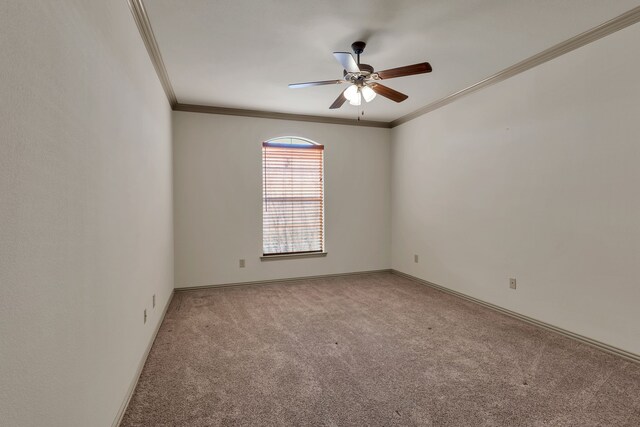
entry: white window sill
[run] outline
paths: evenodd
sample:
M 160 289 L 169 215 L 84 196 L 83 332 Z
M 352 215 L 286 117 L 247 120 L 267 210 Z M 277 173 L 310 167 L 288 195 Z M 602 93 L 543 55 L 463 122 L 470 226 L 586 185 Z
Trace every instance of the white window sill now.
M 301 258 L 305 258 L 326 257 L 328 252 L 307 252 L 309 253 L 286 254 L 264 255 L 260 257 L 261 261 L 270 261 L 290 259 Z

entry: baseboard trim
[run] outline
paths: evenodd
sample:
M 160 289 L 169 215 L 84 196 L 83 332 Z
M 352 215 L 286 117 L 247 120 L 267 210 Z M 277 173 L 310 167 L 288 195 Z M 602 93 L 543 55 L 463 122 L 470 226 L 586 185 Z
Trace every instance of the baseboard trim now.
M 112 427 L 118 427 L 122 421 L 127 408 L 134 393 L 143 369 L 156 338 L 175 293 L 173 290 L 166 303 L 159 321 L 156 326 L 151 339 L 139 363 L 134 377 L 130 385 L 124 400 L 112 424 Z
M 553 325 L 501 307 L 431 282 L 391 268 L 391 273 L 430 287 L 446 293 L 480 305 L 525 322 L 559 334 L 564 336 L 599 349 L 600 350 L 623 358 L 633 362 L 640 363 L 640 355 L 630 352 L 564 329 Z
M 216 288 L 263 285 L 290 282 L 304 280 L 310 280 L 334 278 L 358 275 L 365 275 L 381 273 L 391 273 L 392 269 L 381 269 L 379 270 L 371 270 L 354 272 L 330 274 L 323 275 L 305 276 L 277 279 L 231 283 L 184 287 L 174 289 L 174 292 L 185 292 Z

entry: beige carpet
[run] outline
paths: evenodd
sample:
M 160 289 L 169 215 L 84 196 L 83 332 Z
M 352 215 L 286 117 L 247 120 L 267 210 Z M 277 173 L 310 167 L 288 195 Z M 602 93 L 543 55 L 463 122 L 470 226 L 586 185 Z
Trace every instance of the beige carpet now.
M 218 425 L 379 426 L 408 425 L 445 426 L 640 426 L 640 365 L 631 362 L 400 277 L 386 273 L 255 286 L 230 287 L 175 294 L 123 421 L 122 426 L 214 426 Z

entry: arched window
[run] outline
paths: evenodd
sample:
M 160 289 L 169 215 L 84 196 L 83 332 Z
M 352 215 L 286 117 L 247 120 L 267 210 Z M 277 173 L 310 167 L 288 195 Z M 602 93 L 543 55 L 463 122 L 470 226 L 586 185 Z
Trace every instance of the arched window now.
M 324 146 L 303 138 L 293 137 L 278 137 L 263 143 L 263 255 L 289 255 L 324 252 L 324 205 L 323 160 Z

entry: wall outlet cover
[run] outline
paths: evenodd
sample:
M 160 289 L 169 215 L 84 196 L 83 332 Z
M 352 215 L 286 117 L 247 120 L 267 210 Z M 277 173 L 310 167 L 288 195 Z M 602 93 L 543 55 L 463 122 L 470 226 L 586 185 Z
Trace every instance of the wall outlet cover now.
M 512 289 L 516 289 L 517 285 L 516 283 L 516 279 L 514 278 L 510 278 L 509 281 L 509 287 Z
M 419 256 L 416 254 L 414 254 L 414 263 L 418 263 L 419 261 Z
M 239 262 L 239 267 L 241 268 L 245 268 L 245 259 L 240 259 Z

